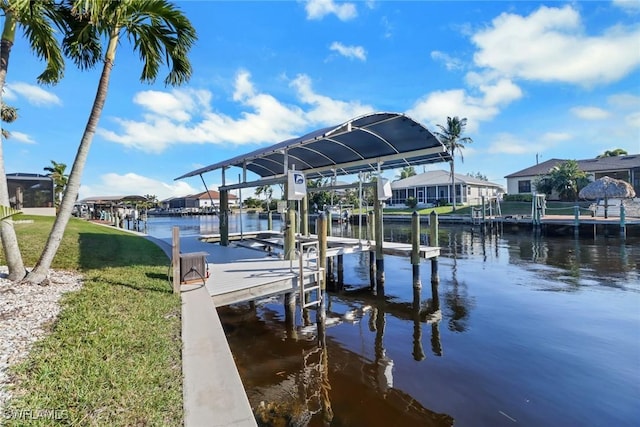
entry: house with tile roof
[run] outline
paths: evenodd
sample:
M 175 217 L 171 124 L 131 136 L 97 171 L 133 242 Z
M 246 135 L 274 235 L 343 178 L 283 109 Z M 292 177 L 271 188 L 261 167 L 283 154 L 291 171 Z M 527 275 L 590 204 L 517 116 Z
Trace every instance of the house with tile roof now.
M 576 160 L 580 169 L 586 173 L 590 180 L 595 180 L 605 176 L 623 180 L 630 183 L 634 188 L 636 194 L 640 194 L 640 154 L 618 156 Z M 516 194 L 532 194 L 536 191 L 535 186 L 535 182 L 539 177 L 548 173 L 553 167 L 558 166 L 571 159 L 551 159 L 524 169 L 506 176 L 507 182 L 507 193 L 511 195 Z
M 436 205 L 440 202 L 453 203 L 453 192 L 451 188 L 451 175 L 449 171 L 439 170 L 437 171 L 430 171 L 392 182 L 391 184 L 392 196 L 388 203 L 389 207 L 406 207 L 406 201 L 410 196 L 417 199 L 418 207 L 424 207 Z M 481 204 L 482 197 L 496 197 L 504 193 L 504 188 L 498 184 L 465 175 L 455 174 L 456 200 L 456 205 L 477 205 Z

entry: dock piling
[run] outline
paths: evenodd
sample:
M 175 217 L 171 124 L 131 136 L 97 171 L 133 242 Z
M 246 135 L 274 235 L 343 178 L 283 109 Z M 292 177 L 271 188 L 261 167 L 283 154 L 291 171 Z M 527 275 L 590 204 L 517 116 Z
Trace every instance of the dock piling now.
M 412 223 L 411 242 L 412 244 L 411 259 L 413 278 L 413 285 L 414 289 L 421 287 L 420 270 L 420 216 L 417 211 L 414 211 L 412 215 Z
M 376 252 L 376 258 L 375 262 L 376 266 L 376 286 L 378 294 L 384 294 L 384 284 L 385 280 L 384 263 L 383 242 L 384 238 L 383 229 L 383 207 L 382 209 L 383 202 L 378 197 L 376 192 L 375 203 L 375 222 Z
M 435 210 L 431 212 L 429 219 L 429 245 L 435 247 L 439 246 L 439 235 L 438 237 L 439 229 L 439 224 L 438 215 Z
M 327 247 L 327 219 L 324 212 L 319 215 L 317 222 L 317 232 L 319 248 L 318 262 L 320 263 L 321 273 L 319 278 L 320 282 L 320 288 L 322 291 L 326 290 Z

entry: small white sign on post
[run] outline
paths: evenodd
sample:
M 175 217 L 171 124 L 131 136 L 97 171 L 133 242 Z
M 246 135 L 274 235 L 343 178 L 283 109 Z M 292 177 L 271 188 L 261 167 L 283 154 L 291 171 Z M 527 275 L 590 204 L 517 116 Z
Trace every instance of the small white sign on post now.
M 287 200 L 299 200 L 303 199 L 306 195 L 306 180 L 303 172 L 293 170 L 288 172 L 288 183 Z
M 285 201 L 277 201 L 277 212 L 281 214 L 283 214 L 286 212 L 287 208 L 287 202 Z
M 378 177 L 377 184 L 377 192 L 378 200 L 382 201 L 387 200 L 392 197 L 392 193 L 390 181 L 381 177 Z

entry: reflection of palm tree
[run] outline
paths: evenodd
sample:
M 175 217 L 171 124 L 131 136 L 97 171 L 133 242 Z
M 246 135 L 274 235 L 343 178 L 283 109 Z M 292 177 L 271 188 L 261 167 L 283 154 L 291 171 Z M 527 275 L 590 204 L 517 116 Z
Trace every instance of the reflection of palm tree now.
M 457 332 L 463 332 L 467 330 L 466 321 L 468 320 L 470 309 L 472 305 L 472 301 L 465 295 L 461 295 L 461 287 L 466 289 L 466 285 L 460 285 L 457 276 L 457 232 L 452 232 L 449 236 L 450 240 L 449 244 L 452 249 L 452 259 L 453 261 L 451 282 L 453 286 L 452 290 L 445 293 L 445 302 L 450 311 L 449 326 L 449 330 Z

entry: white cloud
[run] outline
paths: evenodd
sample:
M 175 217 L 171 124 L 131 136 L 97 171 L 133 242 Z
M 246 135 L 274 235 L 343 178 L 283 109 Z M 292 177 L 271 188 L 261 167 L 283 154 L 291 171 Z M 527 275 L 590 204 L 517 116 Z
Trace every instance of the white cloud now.
M 321 125 L 337 125 L 354 117 L 373 112 L 374 108 L 371 106 L 362 104 L 358 101 L 352 101 L 348 102 L 332 99 L 326 96 L 320 95 L 314 92 L 311 86 L 311 79 L 305 75 L 299 75 L 291 82 L 291 86 L 297 90 L 297 94 L 301 102 L 315 107 L 305 113 L 305 119 L 311 123 Z
M 341 55 L 350 59 L 358 59 L 362 61 L 366 61 L 366 50 L 361 46 L 346 46 L 339 42 L 333 42 L 330 47 L 330 50 L 338 52 Z
M 187 90 L 173 90 L 171 93 L 151 90 L 140 92 L 135 95 L 133 101 L 137 104 L 157 115 L 167 117 L 182 122 L 190 121 L 193 113 L 208 109 L 211 100 L 211 96 L 210 92 L 185 89 Z
M 543 143 L 548 144 L 555 144 L 561 142 L 567 141 L 573 139 L 572 135 L 566 132 L 547 132 L 542 135 L 540 139 Z
M 416 120 L 425 122 L 433 126 L 445 123 L 448 116 L 467 117 L 467 132 L 473 133 L 477 130 L 480 122 L 493 119 L 499 112 L 498 108 L 506 105 L 522 97 L 522 92 L 519 87 L 508 80 L 500 80 L 496 84 L 480 86 L 479 90 L 483 96 L 479 97 L 472 96 L 462 89 L 432 92 L 417 101 L 412 108 L 407 111 L 408 115 Z
M 608 104 L 615 108 L 623 109 L 627 109 L 640 108 L 640 96 L 629 94 L 622 93 L 609 96 L 607 99 Z
M 436 61 L 440 62 L 444 64 L 447 70 L 458 70 L 463 68 L 463 64 L 462 61 L 447 54 L 443 52 L 439 51 L 431 51 L 431 58 Z
M 16 141 L 27 144 L 34 144 L 37 142 L 30 137 L 30 136 L 24 133 L 17 131 L 10 131 L 10 140 L 15 141 Z
M 620 26 L 612 27 L 599 36 L 591 36 L 584 33 L 578 11 L 570 6 L 555 8 L 543 6 L 528 16 L 522 16 L 509 13 L 503 13 L 494 19 L 489 27 L 479 31 L 472 36 L 472 41 L 479 49 L 473 57 L 477 66 L 493 70 L 504 76 L 529 80 L 563 82 L 585 86 L 609 83 L 619 80 L 640 66 L 640 55 L 637 48 L 640 37 L 640 28 L 631 29 Z
M 543 152 L 563 142 L 573 139 L 572 135 L 562 132 L 548 132 L 542 135 L 536 140 L 524 140 L 513 134 L 504 132 L 499 134 L 489 142 L 489 146 L 487 152 L 491 154 L 508 154 L 517 155 L 537 153 Z
M 570 109 L 570 112 L 577 117 L 581 119 L 588 120 L 600 120 L 605 119 L 611 116 L 611 113 L 601 108 L 589 106 L 579 106 Z
M 79 198 L 83 198 L 99 196 L 131 195 L 134 188 L 136 195 L 144 195 L 149 194 L 154 195 L 160 200 L 172 197 L 182 196 L 197 193 L 202 191 L 191 186 L 184 180 L 178 181 L 174 181 L 168 184 L 151 178 L 132 173 L 121 174 L 113 173 L 108 173 L 101 176 L 99 182 L 95 184 L 81 186 Z
M 3 95 L 10 100 L 15 100 L 19 97 L 25 98 L 27 102 L 35 106 L 41 106 L 62 105 L 62 102 L 60 98 L 54 94 L 41 88 L 42 87 L 21 82 L 13 82 L 11 83 L 7 83 L 5 87 L 6 93 Z
M 636 0 L 613 0 L 613 4 L 617 6 L 630 13 L 636 13 L 640 12 L 640 2 Z
M 134 97 L 144 109 L 142 121 L 123 118 L 110 118 L 122 131 L 100 128 L 96 133 L 107 140 L 147 152 L 159 153 L 174 144 L 236 144 L 275 143 L 303 134 L 311 126 L 336 125 L 358 115 L 373 112 L 373 107 L 354 101 L 349 102 L 332 99 L 314 92 L 309 77 L 305 75 L 298 75 L 290 84 L 300 102 L 311 107 L 307 110 L 295 105 L 284 104 L 271 95 L 259 92 L 254 86 L 248 71 L 242 70 L 236 75 L 233 98 L 245 111 L 234 117 L 213 111 L 209 104 L 211 97 L 208 91 L 174 89 L 170 93 L 154 92 L 151 97 L 139 96 Z M 153 106 L 148 102 L 139 102 L 139 99 L 155 99 L 164 101 L 161 106 Z M 179 107 L 175 100 L 181 100 L 185 105 L 195 107 Z M 204 110 L 198 117 L 194 114 L 196 110 Z
M 306 3 L 305 9 L 307 13 L 307 19 L 314 20 L 319 20 L 330 14 L 335 14 L 340 20 L 344 21 L 352 19 L 357 16 L 357 11 L 355 5 L 352 3 L 342 3 L 338 4 L 332 0 L 308 0 Z

